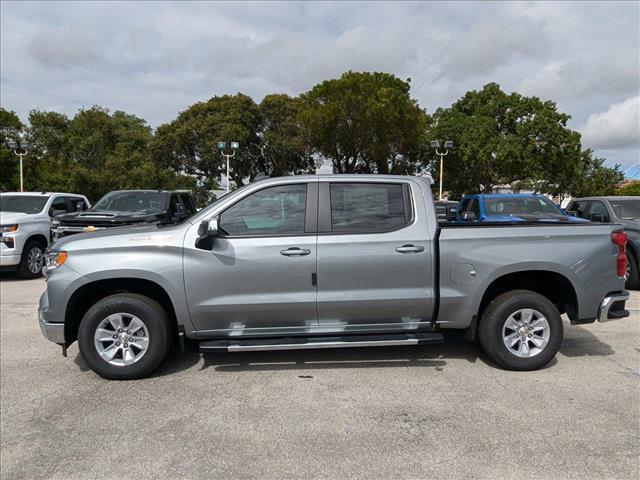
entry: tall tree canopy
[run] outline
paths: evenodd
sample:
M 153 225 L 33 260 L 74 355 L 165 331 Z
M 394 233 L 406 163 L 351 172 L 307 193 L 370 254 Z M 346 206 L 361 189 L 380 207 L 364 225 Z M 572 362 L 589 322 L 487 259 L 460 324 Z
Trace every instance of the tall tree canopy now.
M 0 107 L 0 191 L 14 190 L 19 183 L 19 169 L 17 156 L 7 147 L 6 143 L 10 141 L 19 142 L 24 126 L 15 112 Z
M 619 173 L 618 169 L 605 167 L 593 159 L 590 151 L 582 152 L 579 133 L 568 128 L 569 115 L 559 112 L 555 103 L 551 101 L 543 101 L 536 97 L 526 97 L 516 93 L 507 94 L 501 90 L 498 84 L 489 83 L 481 90 L 468 92 L 449 108 L 436 110 L 429 134 L 430 138 L 454 141 L 455 147 L 445 158 L 443 187 L 456 197 L 464 193 L 477 192 L 490 193 L 494 187 L 505 184 L 559 196 L 576 191 L 576 179 L 583 175 L 604 175 L 607 182 L 614 182 Z M 434 175 L 437 167 L 433 165 Z
M 26 137 L 31 147 L 29 167 L 25 172 L 25 189 L 75 192 L 86 194 L 93 202 L 111 190 L 147 188 L 151 189 L 187 187 L 191 184 L 188 178 L 178 176 L 169 170 L 157 168 L 151 158 L 149 148 L 154 134 L 144 120 L 120 111 L 111 114 L 108 110 L 96 106 L 89 109 L 80 110 L 72 119 L 55 112 L 32 111 L 29 115 L 29 126 Z
M 154 156 L 159 163 L 163 163 L 174 170 L 195 177 L 199 185 L 205 189 L 212 189 L 215 185 L 216 179 L 225 173 L 226 163 L 216 145 L 221 141 L 238 141 L 241 147 L 230 161 L 230 178 L 238 186 L 244 185 L 247 178 L 252 179 L 259 173 L 261 152 L 260 143 L 260 135 L 262 122 L 259 106 L 248 96 L 240 93 L 234 96 L 226 95 L 212 98 L 206 102 L 198 102 L 179 114 L 175 120 L 158 128 L 153 148 Z
M 261 151 L 264 172 L 272 176 L 279 176 L 291 174 L 311 173 L 315 171 L 315 163 L 312 158 L 311 151 L 305 141 L 299 119 L 299 115 L 301 108 L 301 101 L 297 98 L 293 98 L 285 94 L 274 94 L 265 96 L 260 105 L 260 111 L 262 116 Z
M 444 187 L 454 199 L 464 193 L 489 192 L 499 184 L 556 195 L 614 194 L 623 177 L 618 167 L 609 167 L 590 150 L 581 150 L 580 134 L 566 127 L 570 116 L 558 111 L 555 103 L 504 91 L 493 82 L 479 90 L 470 91 L 448 108 L 440 108 L 430 118 L 410 95 L 410 83 L 387 73 L 347 72 L 337 79 L 324 81 L 297 98 L 281 94 L 266 95 L 259 105 L 245 94 L 217 96 L 190 106 L 172 121 L 159 127 L 154 133 L 145 120 L 121 111 L 112 112 L 98 106 L 78 111 L 73 117 L 50 111 L 31 110 L 26 127 L 14 112 L 0 108 L 0 190 L 16 190 L 19 184 L 18 159 L 3 143 L 24 139 L 32 145 L 24 163 L 25 188 L 32 190 L 60 190 L 87 194 L 94 201 L 109 190 L 131 188 L 191 188 L 200 206 L 207 202 L 225 171 L 226 162 L 218 150 L 218 141 L 239 141 L 240 148 L 230 162 L 230 179 L 238 187 L 260 174 L 281 175 L 314 172 L 315 160 L 329 159 L 336 173 L 376 173 L 415 174 L 429 169 L 438 178 L 438 166 L 429 140 L 454 140 L 455 146 L 445 158 Z
M 335 173 L 415 173 L 420 160 L 427 120 L 426 114 L 409 95 L 410 80 L 402 81 L 393 75 L 385 73 L 362 73 L 349 71 L 339 78 L 322 82 L 301 96 L 302 106 L 300 117 L 308 144 L 314 152 L 332 161 Z

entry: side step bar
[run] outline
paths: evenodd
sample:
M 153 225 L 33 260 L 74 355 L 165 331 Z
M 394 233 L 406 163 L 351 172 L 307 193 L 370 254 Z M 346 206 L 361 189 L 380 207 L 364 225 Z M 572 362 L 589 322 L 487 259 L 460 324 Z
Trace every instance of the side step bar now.
M 239 339 L 204 341 L 200 343 L 199 348 L 200 353 L 232 352 L 249 351 L 267 351 L 342 348 L 388 346 L 404 346 L 443 343 L 443 335 L 435 332 L 424 332 L 426 333 L 408 334 L 337 336 L 325 337 L 295 337 L 260 339 Z

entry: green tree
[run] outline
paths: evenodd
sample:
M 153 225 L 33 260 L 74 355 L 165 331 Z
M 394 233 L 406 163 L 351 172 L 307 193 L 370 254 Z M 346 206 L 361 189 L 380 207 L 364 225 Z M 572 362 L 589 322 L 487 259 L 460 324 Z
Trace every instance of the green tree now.
M 339 79 L 326 80 L 301 96 L 302 106 L 300 117 L 307 142 L 314 152 L 330 160 L 337 173 L 387 173 L 410 174 L 415 173 L 420 162 L 427 118 L 425 113 L 410 96 L 410 80 L 402 81 L 393 75 L 385 73 L 349 72 L 344 73 Z
M 601 158 L 595 157 L 592 150 L 586 149 L 581 153 L 578 167 L 575 173 L 573 181 L 569 186 L 567 191 L 574 197 L 595 196 L 603 196 L 616 195 L 619 191 L 618 186 L 624 179 L 624 175 L 620 170 L 618 164 L 614 167 L 608 167 L 604 165 L 605 160 Z
M 177 172 L 191 176 L 197 180 L 200 195 L 199 203 L 203 202 L 203 194 L 216 187 L 216 179 L 225 173 L 226 164 L 216 144 L 221 141 L 236 141 L 240 143 L 240 147 L 230 162 L 230 177 L 236 186 L 242 186 L 247 179 L 252 180 L 260 171 L 260 135 L 262 121 L 258 105 L 248 96 L 240 93 L 233 96 L 227 95 L 212 98 L 206 102 L 198 102 L 179 114 L 176 120 L 158 127 L 153 144 L 153 155 L 159 165 L 163 165 Z
M 625 196 L 640 196 L 640 180 L 636 180 L 628 183 L 619 188 L 616 195 Z
M 303 136 L 299 118 L 301 103 L 298 98 L 293 98 L 285 94 L 274 94 L 264 97 L 259 106 L 263 122 L 261 136 L 261 162 L 264 172 L 272 176 L 280 176 L 290 174 L 296 174 L 311 173 L 315 171 L 315 165 L 310 151 Z
M 109 191 L 119 189 L 137 189 L 188 188 L 193 182 L 187 177 L 178 175 L 155 164 L 150 154 L 150 145 L 153 137 L 151 129 L 144 120 L 119 110 L 112 114 L 106 109 L 96 106 L 89 109 L 80 110 L 72 119 L 55 112 L 30 111 L 27 137 L 32 145 L 33 162 L 26 176 L 28 189 L 67 191 L 82 193 L 94 201 Z
M 536 97 L 526 97 L 516 93 L 507 94 L 501 90 L 498 84 L 488 83 L 481 91 L 469 91 L 449 108 L 440 108 L 435 112 L 429 135 L 431 139 L 451 140 L 455 141 L 455 149 L 445 158 L 444 187 L 455 196 L 471 192 L 490 193 L 494 187 L 503 184 L 510 184 L 516 187 L 530 188 L 547 193 L 558 194 L 566 192 L 573 181 L 580 157 L 580 135 L 566 127 L 570 116 L 557 111 L 555 102 L 541 100 Z M 431 164 L 435 176 L 435 166 Z
M 24 128 L 22 123 L 16 113 L 0 107 L 0 191 L 17 190 L 19 185 L 19 173 L 18 158 L 14 153 L 5 143 L 9 141 L 19 142 Z

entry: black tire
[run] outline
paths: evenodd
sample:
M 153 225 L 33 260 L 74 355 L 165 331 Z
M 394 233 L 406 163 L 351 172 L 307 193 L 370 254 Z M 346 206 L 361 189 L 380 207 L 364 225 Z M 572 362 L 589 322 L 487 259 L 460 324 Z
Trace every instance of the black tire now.
M 636 290 L 640 290 L 640 267 L 638 263 L 638 260 L 632 250 L 627 249 L 627 259 L 629 267 L 629 275 L 626 281 L 625 286 L 626 289 Z
M 42 276 L 42 268 L 44 260 L 44 254 L 46 246 L 36 240 L 30 240 L 24 245 L 20 262 L 17 268 L 17 274 L 20 278 L 29 279 L 37 278 Z M 40 267 L 37 272 L 31 271 L 29 266 L 30 254 L 32 254 L 37 251 L 41 260 Z
M 154 371 L 166 357 L 171 345 L 171 326 L 166 311 L 155 301 L 142 295 L 136 294 L 123 293 L 109 296 L 99 301 L 88 310 L 81 321 L 78 333 L 79 350 L 89 367 L 103 378 L 115 380 L 128 380 L 142 378 Z M 129 365 L 113 365 L 101 357 L 95 345 L 94 336 L 97 328 L 104 319 L 115 313 L 122 313 L 136 316 L 143 322 L 148 331 L 148 348 L 138 361 Z
M 557 308 L 546 298 L 534 292 L 526 290 L 514 290 L 503 294 L 493 299 L 485 309 L 478 327 L 478 335 L 481 347 L 488 357 L 497 364 L 505 369 L 522 371 L 539 369 L 551 361 L 556 354 L 561 344 L 563 336 L 563 323 Z M 528 357 L 520 357 L 515 352 L 508 349 L 503 340 L 503 330 L 509 317 L 521 309 L 532 309 L 542 314 L 548 322 L 549 330 L 549 338 L 545 346 L 535 355 Z M 522 342 L 532 346 L 533 343 Z

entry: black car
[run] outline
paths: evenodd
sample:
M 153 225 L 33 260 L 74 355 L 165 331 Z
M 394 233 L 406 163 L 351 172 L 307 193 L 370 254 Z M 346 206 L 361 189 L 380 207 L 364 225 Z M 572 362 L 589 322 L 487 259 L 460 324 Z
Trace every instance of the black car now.
M 93 207 L 87 210 L 59 215 L 54 218 L 52 229 L 53 237 L 58 238 L 77 233 L 90 232 L 107 228 L 162 223 L 176 223 L 190 216 L 196 212 L 195 204 L 190 194 L 182 191 L 131 190 L 122 190 L 111 192 L 102 197 Z

